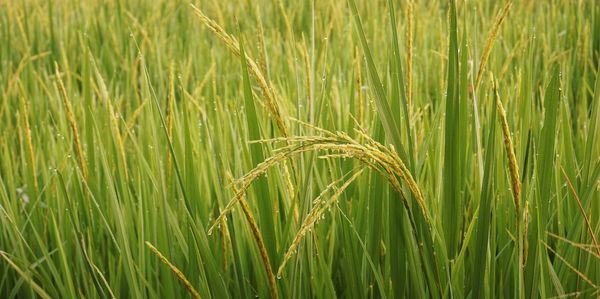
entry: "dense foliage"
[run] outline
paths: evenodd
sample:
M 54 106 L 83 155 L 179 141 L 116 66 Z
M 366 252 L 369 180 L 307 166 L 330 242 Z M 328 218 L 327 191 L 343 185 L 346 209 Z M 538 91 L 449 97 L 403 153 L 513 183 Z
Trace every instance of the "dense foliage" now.
M 0 2 L 0 297 L 5 298 L 199 298 L 311 298 L 467 298 L 597 297 L 600 293 L 600 248 L 595 236 L 600 235 L 600 6 L 597 1 L 575 0 L 514 1 L 333 1 L 126 1 L 26 0 Z

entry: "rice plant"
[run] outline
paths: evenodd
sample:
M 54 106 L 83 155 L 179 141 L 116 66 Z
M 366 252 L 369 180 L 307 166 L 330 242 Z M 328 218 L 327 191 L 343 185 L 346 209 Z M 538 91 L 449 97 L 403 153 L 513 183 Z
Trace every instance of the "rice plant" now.
M 25 0 L 0 2 L 0 298 L 571 298 L 600 297 L 600 7 L 594 0 L 510 1 L 425 0 L 267 1 Z

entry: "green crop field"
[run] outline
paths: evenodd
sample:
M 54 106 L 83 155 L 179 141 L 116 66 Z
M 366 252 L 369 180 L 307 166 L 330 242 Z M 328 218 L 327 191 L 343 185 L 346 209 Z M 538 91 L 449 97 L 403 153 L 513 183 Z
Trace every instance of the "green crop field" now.
M 596 0 L 244 0 L 101 0 L 0 0 L 0 298 L 599 298 L 600 292 L 600 2 Z

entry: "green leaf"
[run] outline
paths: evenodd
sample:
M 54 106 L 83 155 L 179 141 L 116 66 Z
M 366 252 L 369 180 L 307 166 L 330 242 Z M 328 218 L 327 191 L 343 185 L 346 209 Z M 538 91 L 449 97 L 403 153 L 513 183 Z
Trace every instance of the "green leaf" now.
M 490 126 L 486 148 L 484 174 L 477 218 L 476 235 L 476 240 L 473 249 L 475 255 L 473 264 L 474 266 L 472 274 L 473 279 L 472 284 L 472 294 L 473 298 L 486 298 L 492 295 L 486 288 L 490 283 L 486 276 L 486 269 L 489 246 L 488 242 L 490 234 L 490 225 L 494 217 L 494 213 L 492 203 L 495 196 L 494 188 L 496 160 L 496 124 L 497 110 L 496 105 L 492 104 L 492 110 L 489 122 Z M 497 92 L 495 85 L 494 99 L 490 102 L 495 104 Z
M 382 82 L 380 78 L 367 41 L 363 28 L 362 23 L 356 4 L 355 0 L 348 0 L 355 22 L 361 45 L 365 55 L 368 71 L 370 78 L 371 86 L 374 91 L 376 108 L 387 137 L 391 139 L 392 143 L 404 161 L 408 161 L 407 156 L 401 141 L 400 127 L 398 125 L 400 117 L 398 113 L 394 113 L 390 107 Z

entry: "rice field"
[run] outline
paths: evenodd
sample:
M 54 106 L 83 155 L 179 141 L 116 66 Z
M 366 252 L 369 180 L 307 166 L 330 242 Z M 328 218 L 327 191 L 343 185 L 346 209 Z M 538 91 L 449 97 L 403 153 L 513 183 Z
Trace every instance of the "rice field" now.
M 348 0 L 158 1 L 136 0 L 0 0 L 0 298 L 574 298 L 600 298 L 600 103 L 600 2 L 589 0 L 496 1 L 492 0 Z

